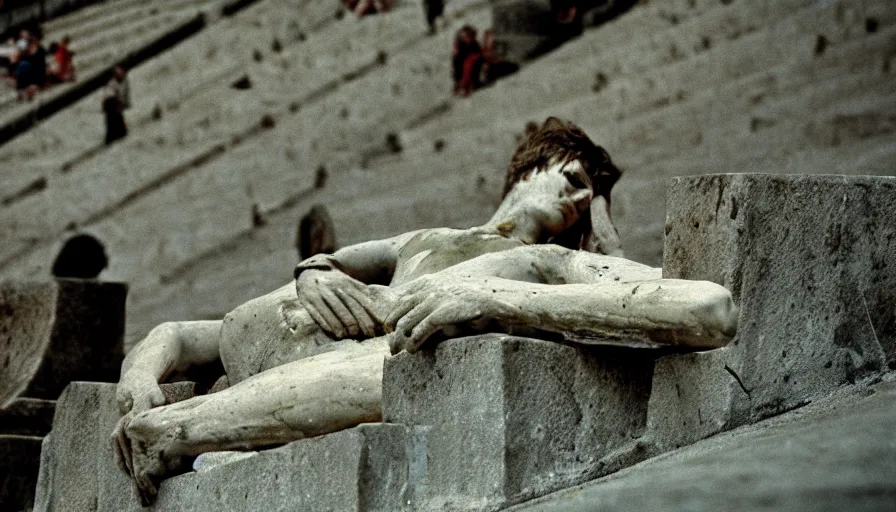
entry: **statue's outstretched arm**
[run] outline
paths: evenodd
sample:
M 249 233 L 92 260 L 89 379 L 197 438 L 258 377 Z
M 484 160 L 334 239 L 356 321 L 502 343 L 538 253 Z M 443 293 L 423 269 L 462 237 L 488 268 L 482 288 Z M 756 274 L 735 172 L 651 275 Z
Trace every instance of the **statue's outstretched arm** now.
M 457 326 L 494 329 L 496 323 L 503 332 L 512 332 L 515 326 L 558 334 L 568 341 L 583 343 L 627 343 L 668 344 L 707 348 L 723 347 L 736 333 L 737 312 L 729 291 L 711 282 L 658 279 L 606 281 L 589 284 L 540 284 L 490 277 L 458 279 L 434 274 L 415 281 L 411 293 L 406 293 L 385 322 L 387 329 L 393 329 L 390 347 L 394 353 L 404 349 L 414 352 L 432 335 L 440 331 L 448 333 Z
M 128 353 L 123 362 L 117 396 L 120 409 L 123 415 L 134 410 L 138 412 L 162 404 L 154 402 L 165 401 L 157 385 L 173 371 L 186 369 L 195 365 L 215 362 L 219 357 L 219 348 L 221 321 L 191 321 L 189 322 L 167 322 L 156 327 Z

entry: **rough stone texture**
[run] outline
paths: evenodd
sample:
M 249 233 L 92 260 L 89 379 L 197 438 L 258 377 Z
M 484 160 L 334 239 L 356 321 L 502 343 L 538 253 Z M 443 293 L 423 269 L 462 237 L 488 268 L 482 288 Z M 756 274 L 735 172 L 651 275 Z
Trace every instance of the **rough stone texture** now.
M 0 360 L 2 360 L 2 374 L 0 374 L 0 408 L 8 406 L 28 385 L 37 371 L 51 338 L 56 312 L 56 304 L 60 288 L 54 283 L 12 282 L 0 283 Z
M 157 503 L 149 510 L 180 511 L 211 510 L 378 510 L 387 511 L 413 508 L 418 500 L 416 493 L 426 473 L 426 429 L 410 429 L 399 425 L 367 424 L 349 430 L 293 443 L 194 473 L 189 473 L 163 481 Z M 53 431 L 44 445 L 35 511 L 72 511 L 122 512 L 143 510 L 128 478 L 116 467 L 108 438 L 119 417 L 115 403 L 115 386 L 110 384 L 74 382 L 60 398 Z
M 0 409 L 0 434 L 22 435 L 29 436 L 43 436 L 50 432 L 55 408 L 55 401 L 39 399 L 18 398 L 5 408 Z
M 0 353 L 3 361 L 3 373 L 0 379 L 0 404 L 7 403 L 19 395 L 31 398 L 55 399 L 69 382 L 74 380 L 117 381 L 123 354 L 124 313 L 127 285 L 120 283 L 109 283 L 72 279 L 61 279 L 54 282 L 10 282 L 0 284 Z
M 730 288 L 741 311 L 738 335 L 729 347 L 710 353 L 668 356 L 657 363 L 649 423 L 659 445 L 683 445 L 716 432 L 786 411 L 854 380 L 896 365 L 896 223 L 896 178 L 877 177 L 733 175 L 674 178 L 669 191 L 664 270 L 664 277 L 710 280 Z
M 109 500 L 128 501 L 117 496 L 123 493 L 137 501 L 136 494 L 131 495 L 131 484 L 128 478 L 117 468 L 109 438 L 120 416 L 115 396 L 116 385 L 104 383 L 72 382 L 59 398 L 53 423 L 53 431 L 45 437 L 44 445 L 40 453 L 40 475 L 37 485 L 35 510 L 100 510 L 96 507 Z M 194 385 L 191 381 L 161 385 L 163 392 L 170 403 L 191 397 Z M 115 494 L 110 490 L 126 489 Z M 106 510 L 127 510 L 111 508 Z
M 41 444 L 41 438 L 36 436 L 14 435 L 8 435 L 2 434 L 0 438 L 0 490 L 0 510 L 15 512 L 22 510 L 29 510 L 34 500 L 34 488 L 38 474 Z
M 703 511 L 735 510 L 814 511 L 891 511 L 896 509 L 896 446 L 892 434 L 896 426 L 896 386 L 890 373 L 888 381 L 869 387 L 865 385 L 851 386 L 817 403 L 753 425 L 745 426 L 639 464 L 608 477 L 513 508 L 516 512 L 541 511 L 587 512 L 617 510 L 660 511 L 676 510 Z
M 384 372 L 383 395 L 383 420 L 411 426 L 431 426 L 427 485 L 423 509 L 489 509 L 534 497 L 600 475 L 600 458 L 643 432 L 653 362 L 649 352 L 589 348 L 577 348 L 544 341 L 499 335 L 487 335 L 446 341 L 432 350 L 413 354 L 402 353 L 388 360 Z

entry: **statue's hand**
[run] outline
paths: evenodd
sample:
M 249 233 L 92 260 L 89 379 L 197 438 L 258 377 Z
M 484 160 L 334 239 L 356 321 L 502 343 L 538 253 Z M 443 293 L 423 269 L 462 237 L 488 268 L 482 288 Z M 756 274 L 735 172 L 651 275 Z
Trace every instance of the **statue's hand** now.
M 137 368 L 130 368 L 122 377 L 116 389 L 116 396 L 119 412 L 123 415 L 133 412 L 137 413 L 165 404 L 165 397 L 155 377 L 147 371 Z
M 428 338 L 441 330 L 450 336 L 456 326 L 465 325 L 475 326 L 480 321 L 504 321 L 512 318 L 515 307 L 501 300 L 497 290 L 490 287 L 486 279 L 464 279 L 424 276 L 414 280 L 406 293 L 397 301 L 396 305 L 384 322 L 384 326 L 387 332 L 391 332 L 390 349 L 393 355 L 404 349 L 411 353 L 416 352 Z
M 133 477 L 132 449 L 130 440 L 126 434 L 127 429 L 134 416 L 142 412 L 165 404 L 165 397 L 157 381 L 150 373 L 138 368 L 131 368 L 122 377 L 117 387 L 116 398 L 122 417 L 117 424 L 112 434 L 111 440 L 117 463 L 120 469 Z
M 374 315 L 373 300 L 365 284 L 337 270 L 318 270 L 310 269 L 302 272 L 296 282 L 296 286 L 299 303 L 305 308 L 319 326 L 326 332 L 339 339 L 356 336 L 362 333 L 368 337 L 377 336 L 376 328 L 379 323 Z

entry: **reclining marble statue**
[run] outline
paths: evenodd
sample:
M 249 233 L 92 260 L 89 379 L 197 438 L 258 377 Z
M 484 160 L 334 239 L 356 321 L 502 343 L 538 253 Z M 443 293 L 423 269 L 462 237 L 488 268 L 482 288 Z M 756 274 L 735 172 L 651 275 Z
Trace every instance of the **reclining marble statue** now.
M 112 436 L 119 466 L 134 479 L 144 505 L 154 502 L 160 480 L 189 466 L 190 459 L 210 451 L 259 449 L 381 420 L 383 360 L 400 351 L 416 352 L 424 343 L 477 332 L 505 332 L 580 343 L 636 342 L 710 348 L 726 345 L 736 331 L 737 311 L 727 289 L 709 282 L 662 279 L 660 270 L 607 254 L 619 254 L 618 238 L 609 217 L 610 192 L 620 173 L 606 153 L 573 124 L 551 118 L 517 147 L 508 171 L 503 202 L 487 224 L 469 229 L 425 229 L 308 258 L 295 267 L 295 282 L 239 307 L 219 321 L 168 322 L 155 328 L 126 356 L 116 394 L 122 417 Z M 166 405 L 159 385 L 171 372 L 214 361 L 222 362 L 231 386 L 221 391 Z

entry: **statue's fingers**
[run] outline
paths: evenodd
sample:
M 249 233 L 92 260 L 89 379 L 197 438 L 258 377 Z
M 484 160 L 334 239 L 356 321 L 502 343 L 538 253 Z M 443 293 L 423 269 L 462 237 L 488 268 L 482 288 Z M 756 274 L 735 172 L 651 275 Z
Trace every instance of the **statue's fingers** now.
M 413 331 L 420 322 L 431 314 L 436 308 L 434 299 L 426 299 L 412 309 L 399 320 L 395 327 L 396 332 L 405 338 L 411 338 Z
M 347 306 L 337 295 L 332 289 L 322 289 L 321 296 L 343 328 L 343 334 L 339 337 L 347 336 L 355 336 L 360 332 L 355 318 L 350 310 Z
M 333 335 L 340 336 L 340 333 L 330 320 L 332 314 L 321 299 L 313 300 L 309 299 L 305 307 L 309 314 L 320 327 L 326 332 Z M 330 313 L 328 316 L 325 312 Z M 335 323 L 335 316 L 333 320 Z
M 149 394 L 149 400 L 151 407 L 157 407 L 166 404 L 166 398 L 160 387 L 156 384 L 154 384 L 152 389 Z
M 416 352 L 433 334 L 450 326 L 464 324 L 481 319 L 484 315 L 480 308 L 471 308 L 466 304 L 455 304 L 437 307 L 429 314 L 416 323 L 412 331 L 405 341 L 405 348 L 411 353 Z
M 129 415 L 122 418 L 118 423 L 115 434 L 116 442 L 118 449 L 116 453 L 120 456 L 119 467 L 123 466 L 123 470 L 133 478 L 133 467 L 132 452 L 130 440 L 126 434 L 126 430 L 129 423 Z
M 368 309 L 364 307 L 351 291 L 337 289 L 336 292 L 352 313 L 361 331 L 368 337 L 376 337 L 376 322 Z
M 416 294 L 412 294 L 400 299 L 386 318 L 383 323 L 387 333 L 395 330 L 399 322 L 404 316 L 418 305 L 422 301 Z
M 121 443 L 119 439 L 120 433 L 117 427 L 112 433 L 109 440 L 112 445 L 114 457 L 116 464 L 120 470 L 130 475 L 130 470 L 126 464 L 122 450 Z
M 135 476 L 135 480 L 140 497 L 142 506 L 148 507 L 154 504 L 156 500 L 158 492 L 156 485 L 151 476 L 142 471 L 141 473 Z
M 399 337 L 394 332 L 386 335 L 388 342 L 390 350 L 390 354 L 394 355 L 399 353 L 403 348 L 403 338 Z
M 405 349 L 410 353 L 416 353 L 422 345 L 434 334 L 444 327 L 454 322 L 445 323 L 437 318 L 437 311 L 421 320 L 414 328 L 411 334 L 405 342 Z

